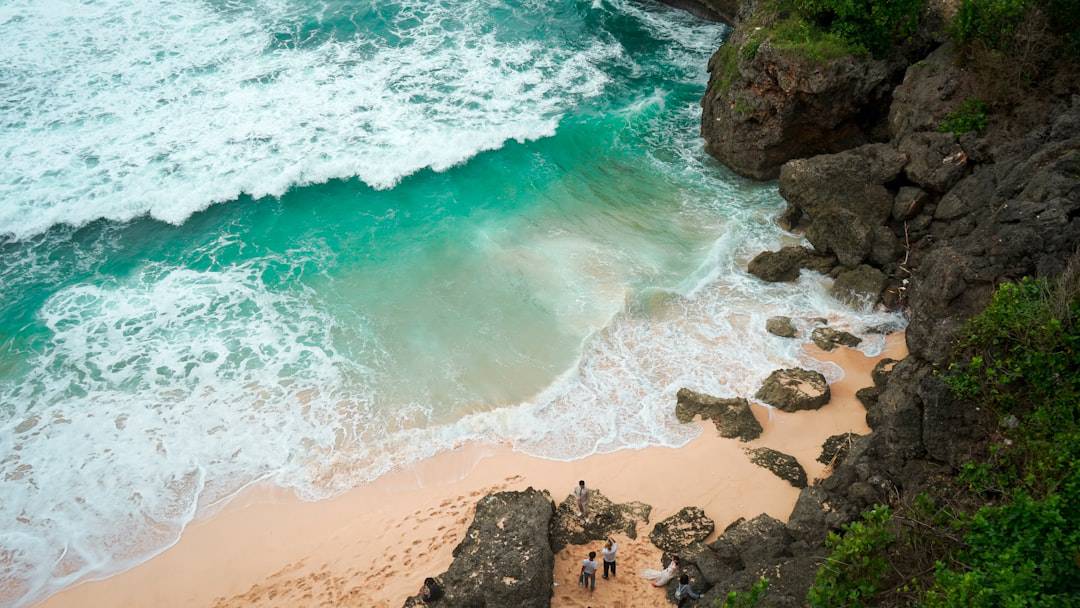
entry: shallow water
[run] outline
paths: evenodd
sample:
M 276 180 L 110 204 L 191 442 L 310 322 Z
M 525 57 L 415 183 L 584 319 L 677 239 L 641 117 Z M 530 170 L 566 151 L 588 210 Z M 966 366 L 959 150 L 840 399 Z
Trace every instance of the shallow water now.
M 0 84 L 6 92 L 0 112 L 0 375 L 0 601 L 22 606 L 83 578 L 105 576 L 143 560 L 173 543 L 187 521 L 254 481 L 269 480 L 313 499 L 330 495 L 467 440 L 505 441 L 529 453 L 561 459 L 643 445 L 681 445 L 693 434 L 672 418 L 673 395 L 680 386 L 748 396 L 773 367 L 799 362 L 798 345 L 763 332 L 769 315 L 826 316 L 857 329 L 885 315 L 846 310 L 828 297 L 822 279 L 806 276 L 796 285 L 767 285 L 743 273 L 747 257 L 786 238 L 769 220 L 783 207 L 774 186 L 741 181 L 706 157 L 696 136 L 707 61 L 726 31 L 676 11 L 632 1 L 411 0 L 375 3 L 290 1 L 164 2 L 125 0 L 44 3 L 18 0 L 0 7 Z

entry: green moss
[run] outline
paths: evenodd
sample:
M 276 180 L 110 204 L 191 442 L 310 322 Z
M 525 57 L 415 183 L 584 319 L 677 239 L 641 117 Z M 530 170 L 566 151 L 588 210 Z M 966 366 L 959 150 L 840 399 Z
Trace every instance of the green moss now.
M 718 51 L 715 62 L 713 66 L 713 71 L 717 78 L 718 90 L 726 93 L 730 88 L 735 79 L 738 74 L 738 62 L 739 60 L 737 48 L 730 44 L 725 43 Z
M 868 52 L 865 47 L 852 43 L 840 36 L 814 26 L 800 17 L 792 15 L 774 25 L 771 29 L 770 36 L 775 48 L 817 61 L 821 62 L 852 55 L 864 55 Z
M 752 113 L 752 109 L 749 103 L 744 99 L 740 98 L 735 101 L 734 110 L 741 115 L 746 116 Z

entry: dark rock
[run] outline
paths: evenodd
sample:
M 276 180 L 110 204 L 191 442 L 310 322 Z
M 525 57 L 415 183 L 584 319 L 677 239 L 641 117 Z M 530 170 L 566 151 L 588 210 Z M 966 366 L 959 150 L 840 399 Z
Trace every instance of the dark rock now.
M 910 135 L 901 141 L 899 149 L 910 159 L 903 172 L 910 181 L 932 191 L 940 193 L 947 191 L 960 180 L 967 171 L 968 157 L 958 143 L 955 136 L 948 133 L 924 132 Z
M 766 330 L 771 334 L 787 338 L 792 338 L 797 335 L 797 331 L 791 318 L 784 316 L 775 316 L 769 318 L 766 322 Z
M 576 500 L 571 494 L 558 506 L 551 524 L 550 541 L 554 552 L 560 552 L 565 546 L 586 544 L 593 541 L 602 541 L 614 534 L 625 534 L 631 538 L 636 538 L 637 534 L 636 530 L 639 523 L 648 523 L 652 507 L 640 502 L 614 503 L 596 489 L 590 491 L 588 506 L 588 520 L 583 522 L 578 512 Z
M 887 144 L 870 144 L 842 152 L 797 159 L 785 164 L 781 170 L 780 193 L 789 203 L 797 206 L 814 221 L 822 213 L 832 210 L 845 210 L 869 226 L 880 225 L 890 216 L 895 197 L 885 185 L 893 180 L 901 173 L 908 159 L 905 155 Z
M 784 523 L 766 514 L 761 514 L 750 520 L 744 520 L 728 528 L 721 537 L 729 542 L 745 568 L 755 568 L 785 554 L 786 550 L 792 539 L 788 533 Z
M 656 524 L 649 537 L 653 544 L 666 553 L 676 554 L 691 545 L 705 540 L 714 531 L 714 522 L 706 516 L 703 510 L 697 507 L 684 507 L 680 511 Z
M 793 411 L 819 408 L 827 403 L 832 395 L 825 377 L 819 372 L 797 368 L 790 368 L 773 371 L 755 395 L 757 399 L 785 411 Z
M 683 423 L 690 423 L 698 414 L 704 419 L 712 419 L 722 438 L 738 438 L 743 441 L 750 441 L 759 437 L 763 428 L 754 416 L 747 400 L 740 398 L 723 399 L 696 392 L 683 388 L 677 393 L 676 418 Z
M 807 486 L 807 477 L 805 471 L 794 457 L 769 448 L 761 448 L 747 450 L 752 462 L 767 469 L 797 488 L 803 488 Z
M 925 206 L 932 198 L 930 194 L 923 190 L 916 187 L 905 186 L 900 188 L 894 200 L 893 208 L 891 214 L 892 219 L 899 221 L 905 221 L 913 218 L 920 213 Z
M 839 263 L 849 268 L 857 266 L 869 257 L 872 251 L 874 242 L 874 226 L 867 223 L 847 209 L 825 209 L 814 217 L 806 231 L 806 238 L 818 252 L 834 254 Z
M 837 330 L 827 327 L 821 327 L 813 330 L 811 334 L 811 340 L 821 349 L 827 351 L 832 351 L 838 346 L 844 346 L 853 348 L 859 345 L 862 341 L 861 339 L 848 332 Z
M 711 586 L 694 563 L 684 563 L 680 568 L 681 573 L 687 575 L 692 589 L 699 594 L 703 594 L 708 591 Z M 666 596 L 668 601 L 673 604 L 678 604 L 674 595 L 679 583 L 677 578 L 670 581 L 666 587 Z M 703 606 L 705 605 L 690 599 L 683 607 L 696 606 Z
M 706 584 L 710 587 L 724 580 L 743 567 L 738 555 L 733 551 L 725 553 L 721 553 L 714 550 L 709 546 L 702 543 L 694 543 L 679 553 L 680 561 L 684 564 L 692 564 L 696 566 Z
M 553 590 L 554 555 L 548 540 L 549 527 L 554 510 L 550 497 L 545 493 L 530 488 L 520 492 L 501 492 L 488 495 L 478 501 L 474 518 L 463 539 L 453 551 L 454 560 L 447 572 L 440 576 L 446 594 L 438 605 L 461 608 L 511 606 L 526 608 L 545 608 L 549 606 Z M 418 598 L 411 598 L 405 605 L 417 605 Z
M 799 497 L 786 525 L 788 532 L 797 541 L 801 541 L 812 547 L 822 545 L 827 533 L 845 523 L 849 520 L 844 510 L 835 508 L 829 498 L 829 493 L 819 486 L 815 485 L 803 489 L 800 493 Z
M 878 117 L 864 111 L 885 99 L 902 66 L 866 57 L 847 56 L 823 61 L 785 50 L 773 44 L 759 20 L 740 25 L 709 63 L 711 76 L 702 104 L 703 108 L 701 132 L 708 152 L 739 174 L 757 179 L 775 179 L 782 164 L 791 159 L 838 151 L 867 142 Z M 766 38 L 756 42 L 756 51 L 751 55 L 739 51 L 753 35 Z
M 881 389 L 877 387 L 865 387 L 857 390 L 855 396 L 859 401 L 867 410 L 871 410 L 876 405 L 881 393 Z
M 885 357 L 878 361 L 872 370 L 871 375 L 875 387 L 881 388 L 884 386 L 889 374 L 892 372 L 898 362 L 897 360 Z
M 861 435 L 849 432 L 841 434 L 833 435 L 826 439 L 822 446 L 822 451 L 817 460 L 824 464 L 829 465 L 843 460 L 852 442 Z
M 787 246 L 776 252 L 762 252 L 752 259 L 748 266 L 748 272 L 766 281 L 773 282 L 795 281 L 799 276 L 801 269 L 808 269 L 823 273 L 827 273 L 836 263 L 835 256 L 820 254 L 804 247 L 796 246 Z
M 880 299 L 880 295 L 885 286 L 886 277 L 880 270 L 866 265 L 862 265 L 854 269 L 842 272 L 835 280 L 830 289 L 830 293 L 839 300 L 850 305 L 874 305 Z
M 898 238 L 888 226 L 877 226 L 872 230 L 873 237 L 871 249 L 869 255 L 869 261 L 881 267 L 885 267 L 895 262 L 903 252 L 903 246 Z
M 940 47 L 924 59 L 908 67 L 902 83 L 895 88 L 889 115 L 890 132 L 894 141 L 901 141 L 914 132 L 935 131 L 949 112 L 953 111 L 959 100 L 978 96 L 974 90 L 974 83 L 960 66 L 954 46 L 950 42 Z

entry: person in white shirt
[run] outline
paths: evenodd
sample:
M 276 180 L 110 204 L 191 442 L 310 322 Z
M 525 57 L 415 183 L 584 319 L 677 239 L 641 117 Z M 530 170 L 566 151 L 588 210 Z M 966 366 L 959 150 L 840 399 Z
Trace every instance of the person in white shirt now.
M 595 560 L 596 552 L 590 552 L 587 559 L 583 559 L 580 580 L 580 584 L 588 589 L 592 592 L 595 591 L 596 581 L 595 573 L 599 566 Z
M 612 577 L 616 576 L 616 554 L 619 546 L 608 536 L 605 546 L 601 551 L 603 560 L 603 579 L 609 579 L 609 570 Z
M 589 496 L 589 491 L 586 487 L 584 480 L 580 480 L 578 486 L 574 489 L 573 494 L 576 500 L 580 513 L 583 518 L 587 518 L 587 504 Z

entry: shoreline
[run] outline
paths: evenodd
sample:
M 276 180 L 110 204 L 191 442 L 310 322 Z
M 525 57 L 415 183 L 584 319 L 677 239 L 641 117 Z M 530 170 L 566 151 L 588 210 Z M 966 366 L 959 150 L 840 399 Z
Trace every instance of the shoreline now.
M 832 400 L 819 410 L 788 413 L 755 404 L 751 407 L 765 432 L 749 444 L 719 437 L 711 423 L 697 422 L 703 432 L 681 448 L 653 447 L 589 456 L 575 461 L 558 461 L 529 456 L 502 445 L 467 444 L 387 475 L 329 500 L 308 503 L 281 488 L 262 485 L 250 488 L 206 518 L 192 522 L 175 545 L 143 563 L 105 579 L 81 582 L 33 605 L 42 608 L 97 606 L 212 606 L 220 608 L 247 606 L 332 606 L 397 607 L 418 588 L 424 577 L 443 573 L 452 561 L 451 553 L 469 525 L 475 500 L 489 492 L 534 487 L 549 491 L 557 504 L 581 477 L 616 502 L 636 500 L 653 505 L 652 523 L 639 529 L 638 540 L 620 539 L 620 576 L 614 584 L 603 580 L 592 597 L 576 588 L 576 567 L 585 546 L 571 546 L 556 555 L 554 606 L 586 606 L 582 601 L 614 606 L 653 606 L 659 598 L 636 573 L 642 567 L 656 567 L 661 553 L 646 538 L 651 525 L 687 505 L 701 506 L 714 521 L 718 532 L 739 517 L 752 517 L 763 512 L 786 522 L 800 491 L 747 459 L 743 448 L 768 446 L 796 457 L 812 481 L 827 471 L 815 460 L 826 437 L 843 432 L 867 433 L 864 408 L 853 396 L 857 389 L 871 384 L 870 370 L 881 357 L 904 358 L 906 350 L 903 332 L 887 336 L 885 348 L 874 358 L 843 346 L 828 354 L 809 344 L 803 348 L 816 359 L 839 364 L 845 377 L 832 384 Z

